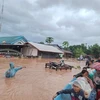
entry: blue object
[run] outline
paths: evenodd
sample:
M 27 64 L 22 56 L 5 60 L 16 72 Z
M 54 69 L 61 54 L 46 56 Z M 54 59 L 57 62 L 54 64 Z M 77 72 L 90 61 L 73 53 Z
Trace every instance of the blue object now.
M 96 90 L 94 88 L 91 92 L 89 97 L 88 100 L 96 100 Z
M 26 43 L 27 42 L 29 41 L 23 36 L 12 36 L 8 37 L 0 37 L 0 44 L 2 44 L 4 40 L 6 43 L 7 44 L 11 44 L 11 45 L 15 44 L 19 41 L 22 41 Z
M 62 94 L 58 95 L 55 99 L 54 97 L 54 100 L 71 100 L 70 94 Z M 71 81 L 72 82 L 73 82 L 78 78 L 73 78 L 66 86 L 64 89 L 71 89 L 72 87 Z M 90 96 L 89 95 L 89 100 L 93 100 L 94 100 L 96 93 L 95 95 L 95 90 L 92 90 Z M 89 73 L 89 76 L 92 80 L 93 79 L 93 75 L 97 72 L 96 71 L 95 69 L 92 73 Z M 91 98 L 92 98 L 93 99 L 91 99 Z
M 5 74 L 5 77 L 8 78 L 14 77 L 17 71 L 21 69 L 22 69 L 22 67 L 18 67 L 16 68 L 15 69 L 14 64 L 15 63 L 11 62 L 10 62 L 9 66 L 10 64 L 10 69 L 7 70 Z
M 96 72 L 96 70 L 93 71 L 89 73 L 89 77 L 92 81 L 93 79 L 93 77 Z
M 54 100 L 71 100 L 70 94 L 62 94 L 58 95 L 55 99 L 54 97 Z M 71 89 L 72 88 L 72 84 L 70 84 L 76 80 L 76 78 L 73 78 L 65 87 L 64 89 Z

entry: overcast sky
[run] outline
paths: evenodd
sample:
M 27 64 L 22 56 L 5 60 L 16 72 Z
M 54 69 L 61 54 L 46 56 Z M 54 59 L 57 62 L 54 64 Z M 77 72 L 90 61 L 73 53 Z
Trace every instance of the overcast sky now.
M 44 41 L 45 41 L 45 38 L 49 36 L 54 38 L 54 43 L 56 43 L 60 44 L 64 41 L 68 41 L 70 45 L 71 44 L 79 44 L 83 43 L 92 44 L 96 43 L 100 44 L 100 0 L 4 0 L 4 9 L 3 16 L 2 25 L 2 29 L 0 33 L 0 36 L 10 36 L 21 35 L 25 36 L 28 40 L 37 42 Z M 0 0 L 0 16 L 1 14 L 1 10 L 2 2 L 3 0 Z

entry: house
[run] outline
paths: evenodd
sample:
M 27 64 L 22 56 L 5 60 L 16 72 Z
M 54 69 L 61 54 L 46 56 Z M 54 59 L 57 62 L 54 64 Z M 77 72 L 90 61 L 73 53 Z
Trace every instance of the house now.
M 0 56 L 1 54 L 4 55 L 11 55 L 15 56 L 15 55 L 19 56 L 17 55 L 22 55 L 26 57 L 35 57 L 50 58 L 56 58 L 60 57 L 60 54 L 64 54 L 65 57 L 69 57 L 72 53 L 70 51 L 66 51 L 62 50 L 62 48 L 58 45 L 52 45 L 42 44 L 30 42 L 26 41 L 28 40 L 23 36 L 12 36 L 8 37 L 0 37 Z
M 10 36 L 8 37 L 0 37 L 0 45 L 4 44 L 17 45 L 22 45 L 27 42 L 27 39 L 23 36 Z
M 47 44 L 42 44 L 30 42 L 26 43 L 24 47 L 22 49 L 22 53 L 24 56 L 28 56 L 31 57 L 29 56 L 36 57 L 49 58 L 58 58 L 59 56 L 59 54 L 63 54 L 63 52 L 56 48 L 57 47 L 46 45 Z
M 26 42 L 27 42 L 27 39 L 23 36 L 11 36 L 9 37 L 0 37 L 0 54 L 6 55 L 10 54 L 8 55 L 17 55 L 21 54 L 21 50 Z
M 68 50 L 64 50 L 62 47 L 57 44 L 50 44 L 50 45 L 55 47 L 63 52 L 65 58 L 72 57 L 72 52 Z
M 67 50 L 62 49 L 61 51 L 64 53 L 64 57 L 67 58 L 68 58 L 72 57 L 72 52 Z

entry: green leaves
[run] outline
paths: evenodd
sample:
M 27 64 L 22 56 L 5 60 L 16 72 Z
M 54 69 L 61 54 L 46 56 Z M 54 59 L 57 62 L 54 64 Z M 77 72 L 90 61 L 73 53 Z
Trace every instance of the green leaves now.
M 45 42 L 49 44 L 53 42 L 54 42 L 54 38 L 52 37 L 47 37 L 45 41 Z
M 93 44 L 95 45 L 91 46 L 90 51 L 91 49 L 91 54 L 94 55 L 95 58 L 99 58 L 100 54 L 100 46 L 97 44 Z
M 64 41 L 62 44 L 63 48 L 66 50 L 67 50 L 69 46 L 69 42 L 68 41 Z
M 40 44 L 44 44 L 44 42 L 39 42 Z
M 69 48 L 73 53 L 74 58 L 75 57 L 79 57 L 81 55 L 86 55 L 84 54 L 91 55 L 96 58 L 100 57 L 100 46 L 97 44 L 93 44 L 95 45 L 88 46 L 88 49 L 86 45 L 82 44 L 80 45 L 74 45 L 69 47 Z
M 83 48 L 76 48 L 74 52 L 75 53 L 75 57 L 80 57 L 80 55 L 85 55 L 85 54 L 82 49 Z

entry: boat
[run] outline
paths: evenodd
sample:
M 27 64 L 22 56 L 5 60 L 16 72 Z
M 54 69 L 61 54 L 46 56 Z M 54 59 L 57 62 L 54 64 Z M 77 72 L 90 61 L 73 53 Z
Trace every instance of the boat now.
M 55 99 L 54 97 L 54 100 L 71 100 L 70 94 L 62 94 L 58 95 Z M 73 82 L 78 78 L 75 78 L 75 77 L 63 88 L 66 89 L 71 89 L 72 87 Z M 89 76 L 93 77 L 93 74 L 96 72 L 94 70 L 90 72 L 89 75 Z

